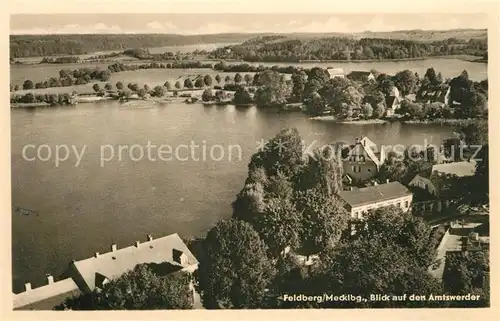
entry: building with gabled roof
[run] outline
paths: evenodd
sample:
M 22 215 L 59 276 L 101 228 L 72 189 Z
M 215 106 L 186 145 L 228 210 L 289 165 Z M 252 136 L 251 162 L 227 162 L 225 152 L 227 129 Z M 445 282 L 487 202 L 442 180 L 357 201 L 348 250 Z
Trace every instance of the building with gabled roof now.
M 355 183 L 360 183 L 368 180 L 374 177 L 382 165 L 385 159 L 385 154 L 384 150 L 378 150 L 377 145 L 366 136 L 362 136 L 361 138 L 357 138 L 354 145 L 347 146 L 342 149 L 342 159 L 344 174 L 350 176 L 346 179 Z
M 345 77 L 345 73 L 343 69 L 344 68 L 329 68 L 331 67 L 327 68 L 327 72 L 329 73 L 330 79 L 332 79 L 338 77 L 343 78 Z
M 389 182 L 385 184 L 376 184 L 376 185 L 352 190 L 339 192 L 338 195 L 345 203 L 345 207 L 353 219 L 363 219 L 364 215 L 370 210 L 393 205 L 401 208 L 405 212 L 410 208 L 413 197 L 411 191 L 399 182 Z
M 66 275 L 71 276 L 82 292 L 90 292 L 97 288 L 101 288 L 106 283 L 133 269 L 137 264 L 155 264 L 161 267 L 165 275 L 175 272 L 182 271 L 192 272 L 197 269 L 198 265 L 197 260 L 177 233 L 153 240 L 152 236 L 148 236 L 148 240 L 143 243 L 136 241 L 135 245 L 120 249 L 118 249 L 116 244 L 112 244 L 111 251 L 103 254 L 96 253 L 93 257 L 78 261 L 71 262 Z
M 456 194 L 462 192 L 452 188 L 457 182 L 453 180 L 475 175 L 476 162 L 473 160 L 469 161 L 447 163 L 433 165 L 431 169 L 419 173 L 407 184 L 415 194 L 415 209 L 425 212 L 440 212 L 444 209 L 450 208 L 460 196 Z
M 104 285 L 133 269 L 140 264 L 147 264 L 158 276 L 165 276 L 174 273 L 193 273 L 198 267 L 198 261 L 177 233 L 155 239 L 150 234 L 144 243 L 136 241 L 134 245 L 120 249 L 115 244 L 111 244 L 111 251 L 103 254 L 96 252 L 93 257 L 77 261 L 73 260 L 62 276 L 62 280 L 55 282 L 53 276 L 47 275 L 47 284 L 32 290 L 30 282 L 25 284 L 25 291 L 13 295 L 14 310 L 51 310 L 69 297 L 77 296 L 82 293 L 88 293 L 96 290 L 102 289 Z M 191 283 L 190 288 L 193 292 L 194 307 L 199 307 L 199 296 L 195 291 L 194 287 Z
M 355 81 L 361 82 L 365 82 L 373 80 L 375 80 L 375 77 L 372 72 L 368 71 L 351 71 L 347 76 L 348 79 Z
M 51 310 L 65 299 L 72 296 L 76 296 L 81 293 L 81 292 L 75 282 L 70 278 L 68 278 L 54 282 L 53 276 L 47 274 L 47 284 L 33 289 L 31 287 L 31 283 L 25 283 L 25 291 L 13 295 L 13 310 Z

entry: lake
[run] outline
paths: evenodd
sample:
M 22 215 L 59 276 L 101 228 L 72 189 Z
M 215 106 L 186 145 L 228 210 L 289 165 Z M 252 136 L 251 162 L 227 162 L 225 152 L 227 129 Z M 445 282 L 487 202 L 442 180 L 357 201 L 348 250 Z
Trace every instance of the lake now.
M 39 216 L 12 214 L 13 287 L 17 293 L 25 282 L 31 282 L 34 288 L 43 284 L 46 272 L 57 276 L 64 271 L 71 259 L 82 259 L 92 256 L 94 252 L 108 252 L 111 243 L 116 242 L 119 248 L 132 245 L 135 240 L 145 240 L 150 233 L 157 237 L 176 232 L 183 237 L 200 235 L 221 219 L 231 217 L 231 203 L 243 185 L 247 174 L 247 165 L 260 140 L 272 138 L 281 128 L 296 127 L 307 145 L 319 146 L 338 141 L 353 142 L 355 138 L 363 133 L 379 144 L 424 144 L 424 140 L 437 144 L 452 134 L 452 127 L 436 125 L 375 124 L 367 125 L 340 124 L 311 120 L 301 113 L 280 113 L 249 108 L 190 105 L 178 103 L 157 106 L 147 102 L 133 108 L 116 102 L 88 103 L 76 107 L 37 109 L 11 109 L 11 124 L 12 206 L 35 211 Z M 79 165 L 75 167 L 77 158 L 73 155 L 57 166 L 52 159 L 46 162 L 25 160 L 22 155 L 23 147 L 29 144 L 37 146 L 45 144 L 54 151 L 56 145 L 74 145 L 80 152 L 83 145 L 87 146 Z M 168 145 L 174 149 L 180 144 L 205 146 L 207 151 L 215 150 L 215 159 L 225 153 L 219 162 L 208 157 L 205 162 L 199 152 L 193 158 L 182 148 L 179 160 L 159 159 L 152 148 L 152 157 L 139 158 L 141 150 L 145 153 L 148 142 L 152 145 Z M 118 160 L 118 145 L 127 144 L 133 151 L 132 155 L 122 152 L 122 160 Z M 108 160 L 101 165 L 101 145 Z M 35 154 L 34 147 L 26 153 L 31 159 Z M 111 150 L 115 150 L 115 157 L 111 160 Z M 46 157 L 46 149 L 40 156 Z

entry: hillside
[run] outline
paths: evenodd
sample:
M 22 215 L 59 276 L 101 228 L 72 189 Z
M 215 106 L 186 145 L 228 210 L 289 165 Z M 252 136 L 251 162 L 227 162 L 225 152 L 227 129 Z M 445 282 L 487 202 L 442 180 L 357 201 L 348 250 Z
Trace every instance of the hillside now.
M 270 36 L 286 40 L 299 40 L 306 41 L 314 39 L 337 37 L 354 40 L 359 40 L 363 38 L 393 39 L 424 42 L 442 41 L 446 39 L 453 38 L 459 41 L 467 41 L 471 39 L 485 39 L 488 33 L 485 29 L 461 29 L 457 30 L 434 31 L 414 30 L 383 32 L 341 33 L 292 33 L 288 34 L 266 33 L 233 33 L 202 35 L 149 34 L 128 34 L 112 35 L 108 34 L 62 35 L 10 35 L 10 58 L 31 57 L 39 57 L 57 55 L 78 55 L 106 51 L 136 48 L 171 46 L 190 45 L 208 43 L 241 43 L 256 38 Z
M 462 30 L 444 32 L 416 31 L 381 33 L 364 33 L 340 36 L 331 34 L 311 35 L 294 34 L 286 36 L 282 35 L 276 35 L 253 38 L 240 44 L 217 49 L 209 56 L 213 59 L 237 59 L 254 62 L 296 62 L 308 60 L 381 60 L 418 59 L 429 57 L 457 55 L 469 55 L 484 56 L 487 51 L 487 39 L 484 31 L 467 31 Z M 430 40 L 450 35 L 461 37 L 451 37 L 439 40 Z M 418 38 L 423 40 L 415 40 L 409 38 Z
M 127 49 L 136 48 L 189 45 L 209 43 L 233 43 L 242 42 L 257 36 L 261 36 L 265 34 L 225 34 L 203 35 L 149 34 L 122 34 L 118 35 L 104 34 L 87 34 L 83 35 L 10 35 L 10 58 L 31 57 L 37 57 L 57 55 L 79 55 L 107 51 L 117 50 L 121 51 Z

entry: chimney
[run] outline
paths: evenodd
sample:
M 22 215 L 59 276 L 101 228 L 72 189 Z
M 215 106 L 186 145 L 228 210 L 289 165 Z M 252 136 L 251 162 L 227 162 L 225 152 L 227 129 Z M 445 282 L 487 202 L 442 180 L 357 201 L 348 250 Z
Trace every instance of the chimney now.
M 111 246 L 111 250 L 112 252 L 116 252 L 117 250 L 117 245 L 113 243 Z
M 135 247 L 138 248 L 140 244 L 140 242 L 139 241 L 135 241 Z
M 54 279 L 52 275 L 48 274 L 46 274 L 47 282 L 47 284 L 52 284 L 54 283 Z
M 148 241 L 152 241 L 153 239 L 152 235 L 150 233 L 149 235 L 148 233 L 147 238 Z
M 100 253 L 99 252 L 95 252 L 94 255 L 95 258 L 99 257 Z
M 31 288 L 31 283 L 27 282 L 29 283 L 25 283 L 25 291 L 29 291 L 33 288 Z

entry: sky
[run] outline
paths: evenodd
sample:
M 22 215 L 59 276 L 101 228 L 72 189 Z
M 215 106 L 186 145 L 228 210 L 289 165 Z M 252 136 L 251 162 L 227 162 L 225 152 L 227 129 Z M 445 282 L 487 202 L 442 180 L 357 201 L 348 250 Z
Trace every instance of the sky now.
M 195 34 L 240 33 L 261 33 L 265 32 L 288 33 L 296 32 L 307 33 L 325 33 L 332 32 L 353 33 L 367 31 L 386 31 L 419 29 L 426 30 L 444 30 L 462 28 L 487 29 L 487 15 L 478 13 L 466 14 L 439 13 L 415 14 L 269 14 L 141 14 L 15 14 L 11 15 L 10 26 L 11 34 L 74 34 L 97 33 L 101 34 L 142 33 L 161 33 L 190 35 Z

